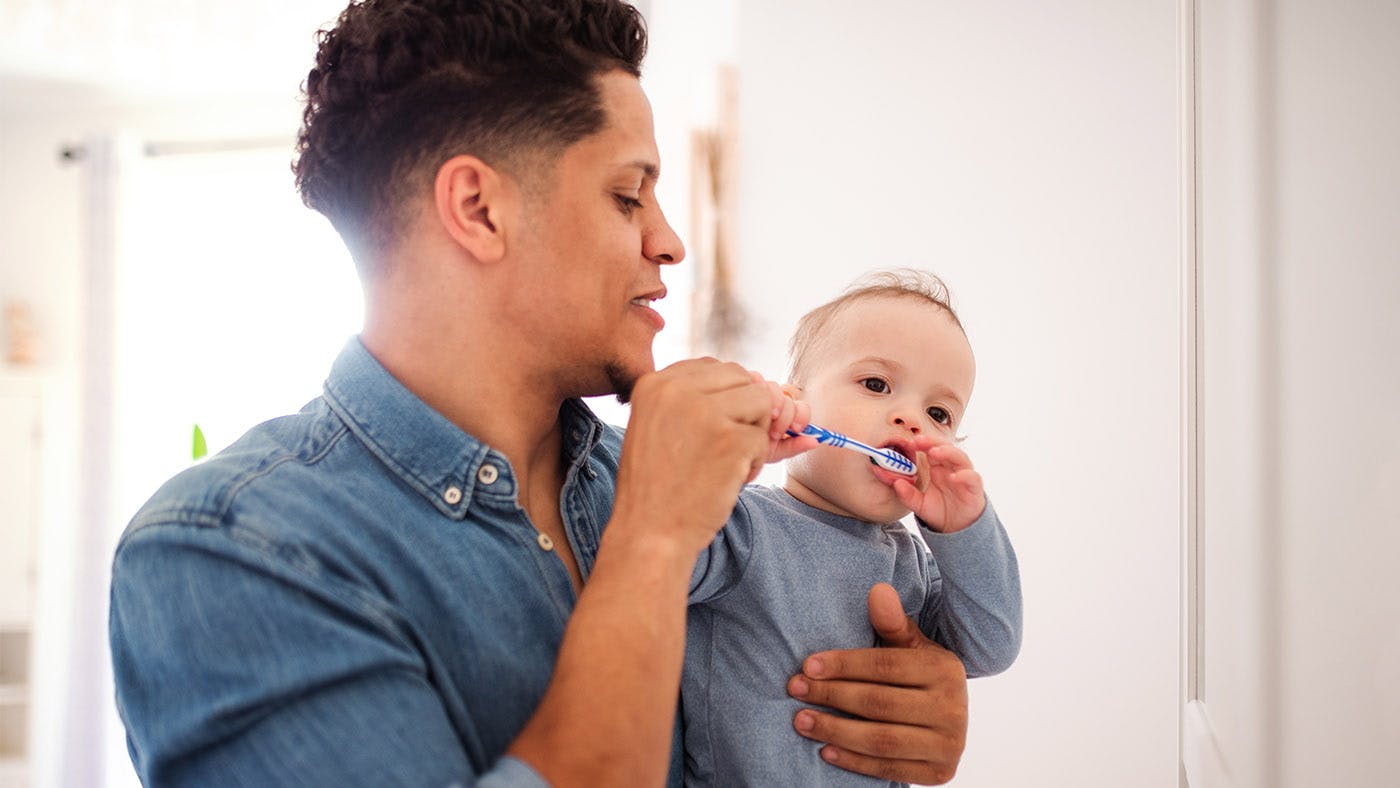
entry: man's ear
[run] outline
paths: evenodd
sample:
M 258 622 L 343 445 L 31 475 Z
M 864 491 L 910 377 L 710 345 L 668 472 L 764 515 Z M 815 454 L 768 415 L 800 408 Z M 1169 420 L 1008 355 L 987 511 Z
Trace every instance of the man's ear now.
M 445 162 L 438 170 L 434 185 L 434 196 L 437 215 L 445 230 L 464 250 L 481 262 L 496 262 L 505 255 L 505 236 L 502 224 L 506 199 L 503 176 L 499 172 L 475 156 L 459 155 Z

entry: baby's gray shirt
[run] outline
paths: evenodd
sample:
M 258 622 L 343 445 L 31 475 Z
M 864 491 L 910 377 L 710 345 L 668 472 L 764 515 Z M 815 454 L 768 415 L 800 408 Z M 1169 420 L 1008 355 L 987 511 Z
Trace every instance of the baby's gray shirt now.
M 888 582 L 897 590 L 904 608 L 926 635 L 962 659 L 970 678 L 1003 672 L 1019 653 L 1022 612 L 1018 564 L 1007 535 L 990 503 L 971 527 L 948 535 L 919 528 L 932 553 L 901 523 L 876 524 L 832 514 L 804 504 L 780 488 L 750 485 L 743 490 L 732 518 L 698 560 L 692 577 L 682 689 L 686 786 L 869 786 L 887 783 L 836 768 L 819 758 L 820 744 L 800 737 L 792 727 L 793 716 L 805 705 L 787 695 L 786 686 L 806 657 L 818 651 L 876 646 L 868 615 L 867 594 L 874 583 Z

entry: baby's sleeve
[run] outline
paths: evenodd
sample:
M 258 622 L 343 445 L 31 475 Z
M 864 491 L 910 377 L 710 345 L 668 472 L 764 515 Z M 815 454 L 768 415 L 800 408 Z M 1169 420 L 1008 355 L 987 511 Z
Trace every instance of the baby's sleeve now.
M 1017 558 L 1005 530 L 989 500 L 983 514 L 968 528 L 949 534 L 934 532 L 920 523 L 920 531 L 931 552 L 935 565 L 928 573 L 929 591 L 920 615 L 920 626 L 926 635 L 955 654 L 963 661 L 969 677 L 988 676 L 1003 672 L 1013 663 L 1019 653 L 1022 633 L 1022 596 Z
M 755 532 L 752 513 L 744 498 L 751 493 L 747 486 L 741 493 L 731 516 L 712 541 L 699 555 L 692 573 L 688 601 L 692 604 L 712 601 L 722 596 L 737 585 L 747 567 L 754 548 Z

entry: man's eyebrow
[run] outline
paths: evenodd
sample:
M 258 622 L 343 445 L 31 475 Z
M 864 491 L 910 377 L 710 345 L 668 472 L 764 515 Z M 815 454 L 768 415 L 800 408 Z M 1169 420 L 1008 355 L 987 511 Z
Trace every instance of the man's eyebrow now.
M 654 162 L 643 160 L 636 160 L 622 164 L 622 168 L 640 170 L 646 179 L 654 181 L 659 180 L 660 170 L 659 165 Z

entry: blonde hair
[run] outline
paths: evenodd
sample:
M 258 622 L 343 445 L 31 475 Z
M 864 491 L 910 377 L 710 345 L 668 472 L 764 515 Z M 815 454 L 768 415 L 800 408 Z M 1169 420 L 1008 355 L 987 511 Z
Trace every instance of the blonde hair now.
M 937 276 L 921 269 L 901 268 L 873 272 L 863 276 L 849 286 L 836 298 L 808 312 L 799 320 L 789 344 L 789 364 L 788 381 L 794 385 L 803 386 L 801 374 L 807 361 L 833 318 L 844 308 L 855 301 L 876 297 L 904 297 L 921 299 L 944 310 L 961 330 L 965 331 L 951 303 L 947 285 Z

